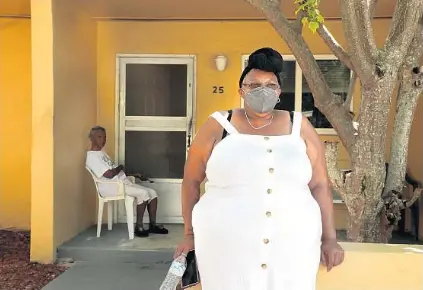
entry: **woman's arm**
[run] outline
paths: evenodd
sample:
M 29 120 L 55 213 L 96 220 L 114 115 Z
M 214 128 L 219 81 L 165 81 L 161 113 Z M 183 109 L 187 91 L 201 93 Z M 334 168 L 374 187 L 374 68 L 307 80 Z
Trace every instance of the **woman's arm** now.
M 194 206 L 198 201 L 200 197 L 200 187 L 205 178 L 206 164 L 216 141 L 216 133 L 219 129 L 219 125 L 214 119 L 210 118 L 197 134 L 194 139 L 189 150 L 187 160 L 185 165 L 184 174 L 182 185 L 182 213 L 184 220 L 184 228 L 185 236 L 189 237 L 193 236 L 192 221 L 192 211 Z
M 336 234 L 334 222 L 333 200 L 332 193 L 326 167 L 325 153 L 323 144 L 314 128 L 310 123 L 307 118 L 303 117 L 302 128 L 302 134 L 307 146 L 307 154 L 311 162 L 313 174 L 309 186 L 313 196 L 319 205 L 321 210 L 322 220 L 322 227 L 323 231 L 322 240 L 332 240 L 336 241 Z
M 309 119 L 303 117 L 302 128 L 301 134 L 305 141 L 307 146 L 307 154 L 310 159 L 312 167 L 312 178 L 309 184 L 309 186 L 313 196 L 319 205 L 321 211 L 322 221 L 322 232 L 321 261 L 326 266 L 328 271 L 342 263 L 344 259 L 344 252 L 340 245 L 337 242 L 334 222 L 333 199 L 329 180 L 327 172 L 324 146 L 317 133 L 308 120 Z

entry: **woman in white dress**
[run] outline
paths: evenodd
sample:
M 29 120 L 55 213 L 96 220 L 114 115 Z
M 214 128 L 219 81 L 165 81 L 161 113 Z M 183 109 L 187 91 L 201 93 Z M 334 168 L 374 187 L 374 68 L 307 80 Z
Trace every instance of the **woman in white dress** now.
M 239 82 L 239 93 L 244 100 L 245 108 L 213 113 L 195 137 L 189 152 L 186 164 L 182 188 L 182 205 L 185 224 L 185 239 L 176 250 L 175 255 L 195 249 L 203 290 L 314 290 L 320 260 L 329 269 L 343 262 L 344 252 L 338 244 L 334 226 L 332 196 L 326 168 L 324 150 L 321 140 L 309 121 L 299 113 L 275 110 L 281 91 L 281 80 L 279 76 L 282 71 L 283 59 L 279 53 L 269 48 L 262 48 L 252 54 Z M 200 198 L 200 185 L 207 176 L 206 193 Z

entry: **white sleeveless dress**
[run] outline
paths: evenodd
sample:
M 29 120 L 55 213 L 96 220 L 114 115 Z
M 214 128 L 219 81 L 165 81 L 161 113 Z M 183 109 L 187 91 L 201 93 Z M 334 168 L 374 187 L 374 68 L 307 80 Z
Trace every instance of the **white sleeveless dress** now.
M 306 146 L 300 135 L 302 117 L 301 113 L 294 113 L 293 126 L 291 135 L 271 136 L 239 134 L 222 113 L 217 112 L 211 115 L 228 131 L 228 136 L 216 145 L 208 161 L 206 172 L 207 177 L 206 192 L 194 207 L 192 220 L 195 240 L 195 248 L 202 286 L 202 290 L 314 290 L 320 259 L 320 251 L 322 230 L 320 208 L 311 194 L 308 185 L 312 175 L 312 168 L 306 152 Z

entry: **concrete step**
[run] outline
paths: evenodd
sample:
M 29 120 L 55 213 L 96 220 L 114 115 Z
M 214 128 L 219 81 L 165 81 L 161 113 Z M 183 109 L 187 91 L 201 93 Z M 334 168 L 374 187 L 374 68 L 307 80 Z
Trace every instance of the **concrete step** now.
M 132 240 L 128 240 L 128 234 L 126 225 L 122 224 L 116 224 L 110 232 L 104 224 L 100 239 L 96 237 L 96 227 L 91 227 L 70 241 L 59 247 L 57 255 L 59 259 L 71 259 L 75 261 L 80 261 L 98 263 L 139 263 L 143 265 L 148 265 L 155 264 L 168 266 L 171 262 L 175 247 L 183 238 L 183 225 L 165 225 L 169 230 L 169 235 L 151 235 L 147 238 L 136 238 Z

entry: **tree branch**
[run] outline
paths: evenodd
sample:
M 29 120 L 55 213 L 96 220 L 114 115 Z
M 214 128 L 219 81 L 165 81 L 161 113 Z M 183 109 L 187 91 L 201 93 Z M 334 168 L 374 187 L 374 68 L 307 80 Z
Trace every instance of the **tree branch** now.
M 413 193 L 413 195 L 409 200 L 405 202 L 405 207 L 409 208 L 410 207 L 418 200 L 421 195 L 421 194 L 423 190 L 423 188 L 416 188 Z
M 269 22 L 284 40 L 294 55 L 303 72 L 314 98 L 316 107 L 322 112 L 333 126 L 345 147 L 350 152 L 352 152 L 352 147 L 355 141 L 355 130 L 352 123 L 352 118 L 350 114 L 343 109 L 344 100 L 339 96 L 332 93 L 314 57 L 301 34 L 298 33 L 291 24 L 281 12 L 279 0 L 245 0 L 257 9 L 261 11 Z
M 376 63 L 377 49 L 372 28 L 370 10 L 369 4 L 367 0 L 340 0 L 341 13 L 343 26 L 352 63 L 358 76 L 364 86 L 376 81 Z
M 352 70 L 351 74 L 349 86 L 347 95 L 346 99 L 344 103 L 344 108 L 349 111 L 351 107 L 351 103 L 353 99 L 354 92 L 356 79 L 357 77 L 356 73 L 353 71 Z
M 387 62 L 387 66 L 392 68 L 395 71 L 402 63 L 408 51 L 408 48 L 412 41 L 423 11 L 423 1 L 419 0 L 397 0 L 396 8 L 393 16 L 393 20 L 387 40 L 384 48 L 385 54 L 385 58 Z
M 333 187 L 345 202 L 347 195 L 345 185 L 345 173 L 340 170 L 338 164 L 338 142 L 325 142 L 325 152 L 328 174 L 330 179 Z
M 351 70 L 354 71 L 354 68 L 349 55 L 336 40 L 330 32 L 326 27 L 325 25 L 321 24 L 317 30 L 318 33 L 337 58 L 345 65 Z
M 300 34 L 302 34 L 303 25 L 302 20 L 306 15 L 305 15 L 304 11 L 300 10 L 297 14 L 296 20 L 291 22 L 295 30 Z
M 423 54 L 423 23 L 421 20 L 418 29 L 414 31 L 414 37 L 408 51 L 400 72 L 400 85 L 398 91 L 396 112 L 393 131 L 391 140 L 390 159 L 386 181 L 383 195 L 385 196 L 392 191 L 401 191 L 406 172 L 408 152 L 409 137 L 416 107 L 421 93 L 421 88 L 416 85 L 416 77 L 421 77 L 423 73 L 418 70 L 416 71 L 412 68 L 415 68 Z

